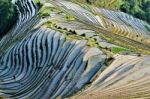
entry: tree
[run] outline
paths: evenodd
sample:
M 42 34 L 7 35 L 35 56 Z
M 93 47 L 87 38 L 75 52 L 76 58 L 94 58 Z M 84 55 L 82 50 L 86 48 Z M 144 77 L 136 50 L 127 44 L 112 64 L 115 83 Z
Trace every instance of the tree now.
M 138 18 L 148 22 L 149 24 L 150 22 L 150 1 L 148 0 L 123 0 L 122 3 L 121 7 L 120 5 L 120 10 L 127 13 L 132 15 Z
M 11 0 L 0 0 L 0 38 L 6 34 L 6 31 L 7 33 L 10 29 L 15 23 L 17 19 L 17 15 L 18 17 L 16 8 L 11 2 Z

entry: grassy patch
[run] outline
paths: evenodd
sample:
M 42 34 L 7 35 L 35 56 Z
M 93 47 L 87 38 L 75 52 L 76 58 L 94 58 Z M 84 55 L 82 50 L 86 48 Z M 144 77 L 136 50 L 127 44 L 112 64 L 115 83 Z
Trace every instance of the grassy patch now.
M 39 2 L 40 4 L 40 0 L 34 0 L 34 3 L 38 4 Z
M 43 5 L 40 1 L 41 0 L 33 0 L 34 4 L 35 3 L 39 10 Z
M 128 51 L 130 51 L 128 49 L 120 47 L 113 47 L 112 46 L 111 51 L 116 54 L 117 53 Z
M 50 8 L 48 7 L 42 7 L 39 13 L 39 15 L 44 16 L 49 16 L 51 12 Z
M 64 16 L 65 20 L 70 21 L 72 21 L 76 19 L 72 16 L 67 14 Z

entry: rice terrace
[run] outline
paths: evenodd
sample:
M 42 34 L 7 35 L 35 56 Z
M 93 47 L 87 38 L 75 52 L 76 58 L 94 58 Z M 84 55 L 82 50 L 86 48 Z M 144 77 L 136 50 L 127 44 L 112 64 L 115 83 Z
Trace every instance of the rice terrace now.
M 0 99 L 150 99 L 150 0 L 0 0 Z

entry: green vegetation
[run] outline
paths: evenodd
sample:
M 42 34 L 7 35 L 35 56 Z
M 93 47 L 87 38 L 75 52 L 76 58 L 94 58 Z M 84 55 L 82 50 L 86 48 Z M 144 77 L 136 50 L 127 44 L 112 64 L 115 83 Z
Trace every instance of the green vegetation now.
M 74 20 L 76 19 L 72 16 L 68 14 L 67 14 L 63 17 L 65 17 L 65 20 L 70 21 Z
M 128 13 L 136 17 L 146 21 L 149 23 L 150 23 L 150 0 L 123 0 L 123 2 L 120 6 L 120 10 L 124 12 Z
M 39 9 L 43 6 L 42 5 L 40 1 L 42 0 L 33 0 L 34 2 L 38 7 Z
M 40 0 L 32 0 L 35 1 L 33 2 L 37 4 L 40 3 Z
M 46 17 L 50 16 L 51 12 L 56 12 L 54 14 L 63 12 L 57 9 L 52 5 L 48 3 L 46 4 L 44 4 L 41 8 L 39 12 L 39 15 L 45 17 Z
M 128 49 L 120 47 L 112 47 L 111 50 L 113 53 L 117 53 L 129 51 Z
M 5 36 L 6 32 L 8 32 L 15 23 L 17 19 L 17 15 L 18 17 L 17 12 L 15 6 L 12 4 L 10 0 L 0 0 L 0 39 L 4 34 Z
M 47 17 L 45 16 L 50 16 L 51 11 L 49 7 L 47 7 L 43 6 L 40 10 L 39 15 L 43 16 Z

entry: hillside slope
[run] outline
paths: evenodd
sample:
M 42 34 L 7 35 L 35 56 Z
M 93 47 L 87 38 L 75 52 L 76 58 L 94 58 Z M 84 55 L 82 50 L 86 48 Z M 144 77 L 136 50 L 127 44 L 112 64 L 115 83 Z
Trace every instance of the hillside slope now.
M 144 98 L 149 99 L 150 97 L 150 46 L 150 31 L 146 28 L 150 26 L 145 22 L 120 11 L 114 11 L 92 6 L 88 6 L 68 1 L 60 0 L 53 1 L 53 0 L 48 1 L 42 0 L 43 4 L 39 4 L 39 0 L 14 0 L 11 2 L 18 7 L 18 19 L 16 24 L 0 41 L 0 98 L 9 99 L 62 99 L 66 98 L 73 99 L 123 99 Z M 43 6 L 42 8 L 38 8 L 36 3 Z
M 148 0 L 70 0 L 77 3 L 87 4 L 85 3 L 99 7 L 105 8 L 111 10 L 119 10 L 132 15 L 138 18 L 148 22 L 150 25 L 150 1 Z

